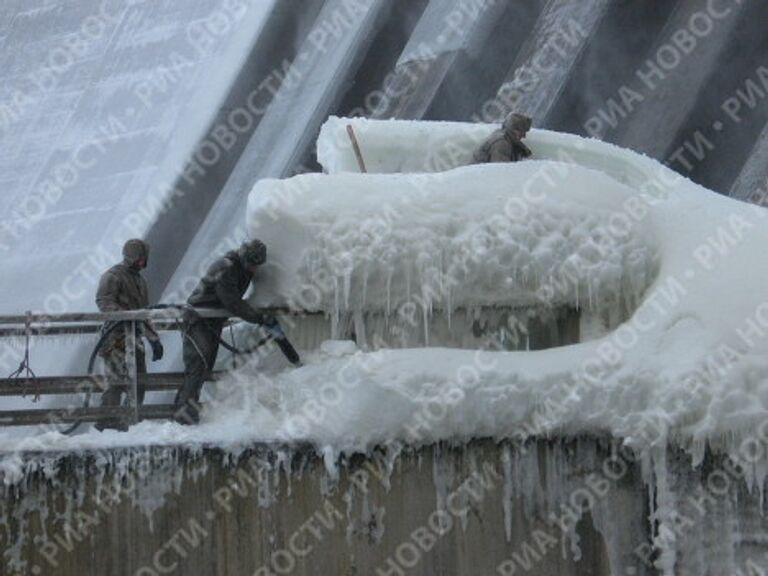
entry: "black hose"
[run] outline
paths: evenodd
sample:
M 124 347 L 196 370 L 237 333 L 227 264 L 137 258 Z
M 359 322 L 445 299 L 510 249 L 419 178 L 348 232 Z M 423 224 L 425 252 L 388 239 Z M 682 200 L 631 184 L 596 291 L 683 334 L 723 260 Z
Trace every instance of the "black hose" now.
M 93 349 L 90 355 L 88 365 L 87 376 L 92 376 L 96 358 L 99 351 L 110 334 L 117 328 L 123 326 L 124 322 L 115 322 L 102 332 L 100 337 Z M 82 424 L 83 420 L 77 420 L 65 429 L 59 430 L 63 434 L 68 435 L 72 433 Z M 90 400 L 92 392 L 92 388 L 90 385 L 85 393 L 85 396 L 82 408 L 88 408 L 90 405 Z
M 244 350 L 239 349 L 222 338 L 220 334 L 216 334 L 199 314 L 193 306 L 184 304 L 158 304 L 149 308 L 156 309 L 178 309 L 182 311 L 190 317 L 196 322 L 201 322 L 217 340 L 219 344 L 234 355 L 248 355 L 253 353 L 258 349 L 270 341 L 274 341 L 291 363 L 296 364 L 300 362 L 299 356 L 295 349 L 287 339 L 284 334 L 280 336 L 269 334 L 263 338 L 253 346 Z M 194 346 L 202 358 L 202 355 L 197 346 Z M 187 336 L 185 332 L 185 335 L 195 344 L 192 338 Z M 282 329 L 277 323 L 281 333 Z
M 270 341 L 274 341 L 290 362 L 296 365 L 300 365 L 300 358 L 295 349 L 285 336 L 279 337 L 272 334 L 268 334 L 253 346 L 245 350 L 241 350 L 222 339 L 220 335 L 216 335 L 220 345 L 235 355 L 249 355 Z M 110 334 L 117 328 L 123 325 L 125 321 L 116 321 L 101 333 L 100 337 L 93 349 L 89 358 L 87 375 L 92 376 L 96 358 L 99 351 Z M 201 316 L 191 306 L 174 304 L 158 304 L 149 308 L 154 309 L 179 309 L 187 313 L 210 329 Z M 204 363 L 207 363 L 197 344 L 182 326 L 181 330 L 183 337 L 189 339 Z M 83 420 L 77 420 L 67 428 L 60 430 L 61 433 L 67 435 L 72 433 L 82 424 Z M 88 387 L 83 403 L 83 408 L 89 407 L 93 387 Z
M 192 306 L 183 306 L 184 311 L 190 315 L 195 321 L 200 322 L 205 326 L 218 341 L 219 344 L 234 355 L 248 355 L 253 353 L 258 349 L 269 342 L 274 341 L 288 361 L 297 366 L 301 365 L 300 356 L 293 346 L 284 334 L 282 329 L 276 319 L 275 322 L 280 333 L 280 335 L 269 333 L 253 346 L 245 350 L 241 350 L 230 344 L 223 339 L 220 334 L 216 334 Z
M 101 332 L 101 336 L 95 345 L 90 355 L 87 368 L 87 376 L 92 377 L 96 359 L 100 350 L 109 336 L 119 327 L 123 327 L 126 321 L 116 321 Z M 79 426 L 83 423 L 83 420 L 77 420 L 68 427 L 59 431 L 63 434 L 68 435 L 76 431 Z M 93 387 L 89 386 L 86 392 L 82 407 L 87 409 L 90 405 L 90 401 Z M 176 308 L 184 309 L 185 306 L 160 304 L 155 306 L 149 307 L 157 309 Z M 186 337 L 191 339 L 184 330 L 181 330 L 182 334 Z

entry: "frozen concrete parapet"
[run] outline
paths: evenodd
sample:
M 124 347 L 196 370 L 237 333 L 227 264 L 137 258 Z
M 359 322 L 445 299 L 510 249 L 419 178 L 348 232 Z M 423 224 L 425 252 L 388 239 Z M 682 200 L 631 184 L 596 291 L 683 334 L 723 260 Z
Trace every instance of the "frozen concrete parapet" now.
M 234 457 L 214 448 L 195 451 L 155 448 L 99 454 L 70 455 L 59 460 L 55 471 L 34 473 L 22 485 L 8 490 L 2 510 L 5 529 L 0 537 L 6 574 L 145 576 L 176 573 L 188 575 L 275 574 L 502 574 L 610 574 L 612 562 L 637 568 L 635 574 L 648 574 L 633 549 L 649 542 L 645 524 L 647 499 L 638 466 L 619 457 L 616 447 L 590 438 L 566 442 L 542 441 L 519 445 L 480 441 L 461 446 L 435 445 L 419 449 L 387 449 L 347 459 L 330 472 L 313 450 L 259 446 Z
M 698 464 L 676 446 L 659 443 L 651 451 L 635 452 L 600 434 L 546 439 L 538 435 L 525 440 L 516 440 L 475 440 L 465 444 L 440 443 L 419 448 L 394 444 L 338 459 L 308 446 L 256 445 L 227 450 L 213 447 L 146 447 L 85 453 L 24 455 L 24 474 L 5 478 L 1 515 L 2 574 L 153 576 L 160 574 L 209 575 L 253 574 L 258 576 L 352 574 L 475 575 L 604 575 L 707 574 L 760 574 L 766 567 L 768 523 L 765 516 L 764 477 L 755 480 L 749 473 L 749 453 L 727 455 L 710 452 Z

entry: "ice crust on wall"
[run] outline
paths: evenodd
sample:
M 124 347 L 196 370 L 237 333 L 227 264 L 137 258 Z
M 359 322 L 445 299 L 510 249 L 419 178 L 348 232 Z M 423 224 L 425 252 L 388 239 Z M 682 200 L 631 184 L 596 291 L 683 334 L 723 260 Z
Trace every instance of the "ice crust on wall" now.
M 703 462 L 706 447 L 737 456 L 742 440 L 757 433 L 768 412 L 768 344 L 762 324 L 763 287 L 768 281 L 760 249 L 768 240 L 764 209 L 727 199 L 691 183 L 650 159 L 603 143 L 545 131 L 531 133 L 532 161 L 514 165 L 464 167 L 471 149 L 494 127 L 453 124 L 332 120 L 325 126 L 317 149 L 329 174 L 258 183 L 249 202 L 250 233 L 268 241 L 272 267 L 265 270 L 264 284 L 273 286 L 257 293 L 257 302 L 275 302 L 276 293 L 321 270 L 329 280 L 329 295 L 315 306 L 332 316 L 344 309 L 394 309 L 410 295 L 423 294 L 424 279 L 439 279 L 452 263 L 451 247 L 476 247 L 470 240 L 477 232 L 486 256 L 462 281 L 451 294 L 449 306 L 424 306 L 425 313 L 446 314 L 453 308 L 488 300 L 498 305 L 531 302 L 557 266 L 575 255 L 592 268 L 584 279 L 565 286 L 558 296 L 583 306 L 599 306 L 615 293 L 633 302 L 630 319 L 607 336 L 572 346 L 535 352 L 494 352 L 435 348 L 367 351 L 350 344 L 330 344 L 306 354 L 304 368 L 246 367 L 208 390 L 215 401 L 199 427 L 185 430 L 171 423 L 141 423 L 128 434 L 90 433 L 67 439 L 53 432 L 35 439 L 39 450 L 63 450 L 120 446 L 143 442 L 165 445 L 215 444 L 236 449 L 253 442 L 311 441 L 333 473 L 341 453 L 364 452 L 384 442 L 423 444 L 446 440 L 608 433 L 641 455 L 644 477 L 653 498 L 654 541 L 660 550 L 659 568 L 667 575 L 703 545 L 699 539 L 683 544 L 667 537 L 687 489 L 664 447 L 669 443 L 686 449 L 692 467 Z M 354 126 L 373 175 L 355 175 L 354 157 L 341 136 L 348 122 Z M 750 497 L 761 494 L 768 468 L 762 459 L 742 471 Z M 373 228 L 391 202 L 402 208 L 378 230 L 386 241 L 377 244 Z M 504 211 L 509 199 L 528 199 L 526 212 Z M 746 512 L 728 505 L 722 517 L 736 523 Z M 427 416 L 435 402 L 444 402 L 445 414 L 431 421 Z M 612 242 L 599 244 L 592 235 L 610 227 Z M 24 444 L 5 433 L 2 442 L 9 450 Z M 1 465 L 6 472 L 19 465 L 7 457 Z M 335 384 L 344 393 L 329 397 Z
M 530 138 L 537 161 L 508 166 L 468 167 L 433 175 L 311 176 L 259 184 L 252 196 L 250 216 L 254 234 L 269 240 L 271 259 L 279 263 L 284 249 L 283 269 L 268 269 L 272 286 L 287 285 L 319 262 L 317 249 L 334 250 L 351 262 L 347 277 L 336 276 L 325 311 L 330 314 L 343 306 L 386 307 L 386 274 L 369 270 L 365 287 L 365 264 L 387 263 L 394 268 L 389 304 L 408 296 L 405 270 L 411 269 L 411 293 L 419 294 L 418 263 L 436 258 L 435 243 L 445 249 L 452 239 L 483 224 L 483 207 L 499 213 L 503 198 L 516 197 L 538 169 L 561 171 L 565 157 L 575 165 L 561 187 L 543 187 L 543 207 L 519 233 L 496 238 L 487 267 L 465 277 L 480 280 L 477 290 L 499 303 L 532 297 L 525 284 L 494 290 L 493 275 L 501 273 L 493 258 L 509 257 L 508 278 L 518 283 L 515 266 L 529 264 L 529 282 L 560 258 L 567 258 L 588 244 L 590 230 L 566 243 L 559 235 L 565 227 L 608 222 L 633 200 L 641 201 L 646 213 L 616 246 L 612 265 L 594 268 L 588 281 L 627 282 L 638 302 L 630 319 L 615 332 L 592 342 L 537 352 L 482 352 L 434 349 L 344 353 L 314 352 L 303 369 L 283 371 L 279 363 L 271 383 L 240 374 L 234 387 L 237 400 L 208 415 L 206 425 L 180 434 L 175 425 L 142 423 L 131 436 L 90 434 L 70 439 L 47 435 L 50 449 L 144 442 L 143 429 L 158 443 L 309 438 L 338 452 L 408 435 L 406 425 L 440 389 L 458 387 L 463 399 L 429 432 L 428 441 L 452 437 L 501 436 L 536 420 L 541 431 L 605 431 L 643 448 L 649 426 L 690 447 L 699 461 L 706 443 L 728 449 L 766 417 L 766 341 L 755 336 L 751 349 L 737 334 L 761 303 L 762 254 L 764 210 L 726 199 L 678 177 L 654 161 L 610 145 L 538 130 Z M 425 250 L 396 243 L 415 240 L 394 222 L 393 235 L 376 260 L 354 259 L 369 249 L 364 231 L 352 229 L 343 202 L 373 214 L 376 204 L 363 193 L 380 194 L 386 188 L 392 199 L 442 193 L 451 199 L 432 208 L 422 203 Z M 428 123 L 355 123 L 367 157 L 388 168 L 419 160 L 408 137 L 417 129 L 441 146 L 490 127 L 439 124 L 433 127 Z M 316 382 L 332 382 L 341 369 L 350 370 L 358 383 L 330 424 L 320 422 L 298 432 L 286 425 L 307 400 L 318 394 Z M 711 270 L 692 257 L 699 246 L 729 231 L 742 237 Z M 295 211 L 291 216 L 264 199 L 293 193 Z M 563 295 L 586 306 L 590 303 L 589 291 L 575 283 Z M 488 366 L 475 378 L 456 381 L 459 365 Z M 450 305 L 472 304 L 475 292 L 459 287 Z M 713 368 L 712 359 L 721 359 L 724 345 L 734 360 Z M 338 214 L 342 229 L 328 227 L 328 213 Z M 563 407 L 552 414 L 540 408 L 553 400 Z M 539 259 L 513 260 L 540 247 Z M 420 217 L 415 209 L 401 217 L 413 225 Z M 612 293 L 603 286 L 591 301 L 598 302 Z M 338 147 L 339 157 L 325 159 L 340 165 L 347 150 Z M 272 214 L 284 217 L 280 226 L 269 227 Z M 387 246 L 401 259 L 384 260 Z M 617 349 L 622 355 L 616 363 L 605 360 Z M 381 402 L 393 402 L 392 410 L 380 410 Z M 404 142 L 398 158 L 394 141 Z M 232 383 L 216 385 L 230 393 Z M 434 313 L 447 314 L 448 310 L 435 306 Z M 467 189 L 474 180 L 484 185 Z M 334 192 L 325 203 L 319 197 Z M 634 338 L 632 349 L 622 348 Z M 364 186 L 355 198 L 354 187 Z
M 186 447 L 135 447 L 85 454 L 78 458 L 39 455 L 26 463 L 18 484 L 5 487 L 5 498 L 0 505 L 0 521 L 11 527 L 1 561 L 18 572 L 29 568 L 29 544 L 23 535 L 54 539 L 59 526 L 76 526 L 92 494 L 100 495 L 99 502 L 110 508 L 121 499 L 127 503 L 113 514 L 143 513 L 152 531 L 153 520 L 176 506 L 173 494 L 189 493 L 191 483 L 201 477 L 205 487 L 207 471 L 220 465 L 236 467 L 232 471 L 249 469 L 259 483 L 249 496 L 261 508 L 273 508 L 274 522 L 281 522 L 281 507 L 292 497 L 292 482 L 319 473 L 316 481 L 324 498 L 339 492 L 347 508 L 342 531 L 351 550 L 355 540 L 362 537 L 379 546 L 383 535 L 399 526 L 391 508 L 376 505 L 380 499 L 359 488 L 363 477 L 390 492 L 399 480 L 401 460 L 418 459 L 417 466 L 425 470 L 423 490 L 418 496 L 429 498 L 432 489 L 437 509 L 446 511 L 448 497 L 468 475 L 485 476 L 489 465 L 496 469 L 492 501 L 502 509 L 502 514 L 476 516 L 476 512 L 457 515 L 455 530 L 463 535 L 469 525 L 479 521 L 495 534 L 492 547 L 506 541 L 511 553 L 520 549 L 520 524 L 543 527 L 559 541 L 549 554 L 583 561 L 591 552 L 584 547 L 582 522 L 589 522 L 601 537 L 612 574 L 724 574 L 759 573 L 755 566 L 764 567 L 766 522 L 765 503 L 759 492 L 738 481 L 721 458 L 709 458 L 706 467 L 732 479 L 725 483 L 719 480 L 715 492 L 707 484 L 706 473 L 677 451 L 665 455 L 664 466 L 669 476 L 664 509 L 653 507 L 654 474 L 617 441 L 584 437 L 521 442 L 442 444 L 422 453 L 395 443 L 364 466 L 351 466 L 344 474 L 359 473 L 362 468 L 370 473 L 352 483 L 331 475 L 323 476 L 322 464 L 302 447 L 282 446 L 271 452 L 258 449 L 227 453 L 193 450 Z M 645 546 L 654 535 L 664 552 L 658 572 L 641 561 L 649 555 Z M 594 492 L 595 478 L 604 478 L 608 469 L 620 482 L 607 481 L 599 495 Z M 681 531 L 672 524 L 655 526 L 653 519 L 663 517 L 686 521 Z M 472 507 L 473 501 L 465 496 L 452 504 Z M 193 515 L 205 506 L 205 500 L 186 510 Z M 650 477 L 648 501 L 641 492 Z M 576 569 L 592 567 L 575 563 Z
M 146 516 L 151 528 L 155 512 L 164 505 L 171 494 L 178 493 L 185 477 L 194 479 L 207 469 L 208 463 L 198 450 L 188 448 L 182 451 L 175 447 L 141 447 L 89 453 L 63 471 L 64 458 L 61 454 L 39 455 L 34 459 L 14 457 L 15 469 L 9 465 L 11 459 L 6 457 L 0 473 L 4 498 L 0 506 L 0 518 L 5 526 L 13 526 L 13 534 L 21 536 L 28 533 L 36 533 L 39 541 L 55 540 L 60 530 L 70 538 L 81 524 L 98 517 L 98 512 L 83 513 L 83 509 L 95 501 L 107 510 L 123 501 L 128 502 Z M 20 537 L 2 551 L 1 568 L 7 567 L 11 574 L 31 572 L 30 565 L 39 560 L 23 553 L 24 539 Z M 30 525 L 30 517 L 38 513 L 42 516 L 41 533 L 36 525 Z M 64 495 L 56 506 L 49 506 L 51 493 Z M 29 488 L 41 479 L 44 488 L 34 491 Z M 56 526 L 52 533 L 47 533 L 46 526 Z
M 610 308 L 635 302 L 654 278 L 656 250 L 647 231 L 629 230 L 618 239 L 609 238 L 610 218 L 633 191 L 598 172 L 554 162 L 535 161 L 518 165 L 472 166 L 436 176 L 402 175 L 307 175 L 283 181 L 261 180 L 253 190 L 249 207 L 250 233 L 268 244 L 272 269 L 265 270 L 255 298 L 259 305 L 284 305 L 332 313 L 379 310 L 391 314 L 414 300 L 428 313 L 437 307 L 450 315 L 454 309 L 487 306 L 509 307 L 570 305 L 587 308 Z M 570 269 L 570 286 L 560 285 L 564 267 Z

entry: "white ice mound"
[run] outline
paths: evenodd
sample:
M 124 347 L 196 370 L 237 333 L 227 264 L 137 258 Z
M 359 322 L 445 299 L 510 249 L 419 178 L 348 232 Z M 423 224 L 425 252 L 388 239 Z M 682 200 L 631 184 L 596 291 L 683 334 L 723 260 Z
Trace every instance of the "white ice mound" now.
M 351 311 L 393 311 L 412 301 L 431 311 L 481 306 L 572 305 L 609 307 L 620 303 L 631 306 L 655 276 L 657 251 L 651 225 L 621 217 L 622 205 L 633 196 L 633 190 L 598 171 L 554 161 L 541 160 L 515 164 L 464 167 L 440 174 L 306 175 L 286 180 L 261 180 L 250 195 L 248 221 L 251 234 L 267 243 L 272 266 L 266 271 L 256 294 L 260 304 L 288 304 L 294 307 L 328 312 Z
M 215 397 L 200 427 L 182 430 L 173 424 L 142 423 L 120 442 L 241 444 L 255 441 L 311 440 L 331 454 L 346 450 L 362 450 L 382 441 L 424 442 L 485 436 L 525 436 L 560 432 L 606 432 L 642 448 L 664 447 L 670 438 L 703 454 L 703 446 L 757 437 L 763 444 L 768 438 L 768 271 L 764 249 L 768 244 L 767 210 L 725 198 L 685 180 L 655 161 L 604 143 L 546 131 L 534 131 L 528 140 L 536 159 L 513 165 L 460 167 L 441 173 L 308 175 L 283 181 L 261 181 L 251 193 L 248 216 L 251 233 L 268 243 L 270 264 L 257 286 L 262 303 L 285 301 L 328 312 L 347 309 L 392 310 L 411 295 L 418 304 L 440 315 L 462 306 L 568 303 L 597 307 L 625 305 L 627 321 L 603 338 L 536 352 L 477 351 L 437 348 L 370 351 L 334 342 L 304 357 L 301 369 L 243 369 L 211 388 Z M 489 127 L 429 123 L 350 121 L 355 127 L 365 155 L 384 171 L 398 170 L 410 159 L 434 156 L 408 139 L 413 133 L 434 133 L 421 144 L 470 147 L 467 134 L 488 133 Z M 40 449 L 61 449 L 115 443 L 111 435 L 93 433 L 74 438 L 46 435 Z M 352 153 L 338 145 L 335 158 L 320 138 L 329 162 L 338 166 Z M 322 131 L 329 138 L 347 121 L 335 119 Z M 4 445 L 13 449 L 19 440 L 3 433 Z
M 604 338 L 563 348 L 536 352 L 483 352 L 447 350 L 385 350 L 381 368 L 361 376 L 361 383 L 343 405 L 353 421 L 386 417 L 376 431 L 342 426 L 346 416 L 335 411 L 333 432 L 318 422 L 304 436 L 333 446 L 361 446 L 388 438 L 409 438 L 408 426 L 425 411 L 435 391 L 461 389 L 442 416 L 423 433 L 428 440 L 511 432 L 604 431 L 645 447 L 673 438 L 700 451 L 706 443 L 736 440 L 757 432 L 768 417 L 768 269 L 762 249 L 768 242 L 767 211 L 723 197 L 688 181 L 649 158 L 601 142 L 539 130 L 528 138 L 535 160 L 512 165 L 457 166 L 492 128 L 450 123 L 383 122 L 330 119 L 317 146 L 329 174 L 258 183 L 251 195 L 249 217 L 250 233 L 265 240 L 279 269 L 267 273 L 274 292 L 261 297 L 269 303 L 278 292 L 318 310 L 387 309 L 409 298 L 436 314 L 462 306 L 566 302 L 595 307 L 628 306 L 629 320 Z M 386 174 L 355 174 L 355 157 L 344 139 L 346 125 L 352 123 L 369 166 Z M 342 368 L 335 359 L 321 359 L 316 382 L 326 382 L 327 375 Z M 289 374 L 277 386 L 302 386 Z M 301 289 L 313 292 L 315 299 L 296 297 Z M 389 394 L 393 382 L 403 394 Z M 302 408 L 282 406 L 286 414 Z M 477 371 L 478 362 L 493 369 Z M 445 295 L 436 306 L 434 294 Z

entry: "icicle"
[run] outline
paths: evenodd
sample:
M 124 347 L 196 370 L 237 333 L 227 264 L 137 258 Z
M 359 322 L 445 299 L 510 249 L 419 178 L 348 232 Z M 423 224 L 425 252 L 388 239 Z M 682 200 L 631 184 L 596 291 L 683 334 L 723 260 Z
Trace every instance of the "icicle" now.
M 369 498 L 370 490 L 364 490 L 362 493 L 361 518 L 361 525 L 366 531 L 369 525 L 371 513 L 371 508 Z
M 326 444 L 322 449 L 323 460 L 327 474 L 333 482 L 338 481 L 339 475 L 339 470 L 337 462 L 338 456 L 332 446 Z
M 340 312 L 339 301 L 338 286 L 338 282 L 335 283 L 334 298 L 334 308 L 332 312 L 331 319 L 331 339 L 339 339 L 339 330 Z
M 290 451 L 286 452 L 281 451 L 280 454 L 282 458 L 281 464 L 286 478 L 286 488 L 287 496 L 291 497 L 292 493 L 292 476 L 293 478 L 292 469 L 293 455 Z
M 385 455 L 385 464 L 386 476 L 380 476 L 379 480 L 382 484 L 387 492 L 391 489 L 391 476 L 394 470 L 395 463 L 401 454 L 403 449 L 403 444 L 398 442 L 389 444 L 389 445 Z
M 504 444 L 501 458 L 504 478 L 503 497 L 504 522 L 505 528 L 506 541 L 511 543 L 512 531 L 512 501 L 513 495 L 512 476 L 513 472 L 512 467 L 512 459 L 509 444 Z
M 543 480 L 538 455 L 535 450 L 522 444 L 516 445 L 513 454 L 512 470 L 525 470 L 524 474 L 513 474 L 514 480 L 513 493 L 517 495 L 522 503 L 523 513 L 529 518 L 533 517 L 535 509 L 542 506 L 542 490 Z
M 362 292 L 362 296 L 361 301 L 359 305 L 361 309 L 365 309 L 367 299 L 367 295 L 369 275 L 369 265 L 367 261 L 363 273 Z
M 410 266 L 406 265 L 405 271 L 406 287 L 406 299 L 410 301 L 411 295 L 411 270 Z
M 342 499 L 345 503 L 345 511 L 347 523 L 345 533 L 346 544 L 351 547 L 354 543 L 353 538 L 355 530 L 355 523 L 353 518 L 354 498 L 353 494 L 356 489 L 356 483 L 351 483 L 349 488 L 346 493 L 342 497 Z M 367 487 L 367 478 L 363 475 L 360 481 L 365 482 Z
M 373 525 L 369 533 L 369 540 L 374 544 L 379 544 L 384 536 L 385 530 L 385 522 L 386 508 L 382 507 L 374 507 L 372 513 L 372 517 L 369 525 Z
M 577 308 L 580 308 L 580 297 L 579 284 L 581 284 L 577 281 L 576 283 L 575 281 L 575 303 Z
M 526 317 L 525 330 L 525 349 L 526 351 L 530 351 L 530 336 L 529 321 L 529 317 Z
M 667 464 L 667 452 L 666 441 L 662 441 L 650 449 L 649 454 L 655 479 L 656 495 L 656 506 L 651 510 L 652 521 L 657 521 L 659 527 L 654 539 L 654 544 L 660 552 L 656 565 L 664 576 L 674 576 L 676 553 L 674 546 L 670 546 L 669 540 L 666 534 L 674 534 L 675 525 L 672 517 L 675 513 L 674 499 L 670 487 Z
M 350 306 L 349 302 L 350 298 L 351 286 L 351 276 L 352 272 L 351 269 L 346 269 L 344 272 L 343 282 L 343 286 L 344 304 L 345 310 L 349 310 Z
M 760 458 L 754 465 L 754 476 L 756 485 L 758 490 L 760 511 L 761 515 L 763 514 L 764 506 L 764 491 L 766 478 L 768 475 L 768 460 L 765 458 Z
M 436 494 L 436 510 L 445 512 L 448 495 L 448 491 L 452 476 L 447 469 L 447 465 L 443 460 L 440 445 L 436 445 L 433 449 L 433 478 Z
M 257 496 L 258 506 L 261 508 L 269 508 L 274 501 L 274 498 L 270 486 L 269 476 L 270 466 L 267 462 L 258 462 L 258 469 L 257 474 L 259 478 Z
M 452 299 L 452 295 L 449 289 L 446 294 L 446 306 L 447 322 L 449 333 L 452 328 L 452 316 L 453 310 Z
M 366 329 L 362 311 L 358 309 L 354 311 L 353 318 L 358 347 L 362 349 L 366 349 L 367 347 Z
M 705 457 L 707 444 L 705 440 L 697 438 L 690 443 L 689 452 L 691 456 L 692 467 L 697 468 L 701 465 Z

